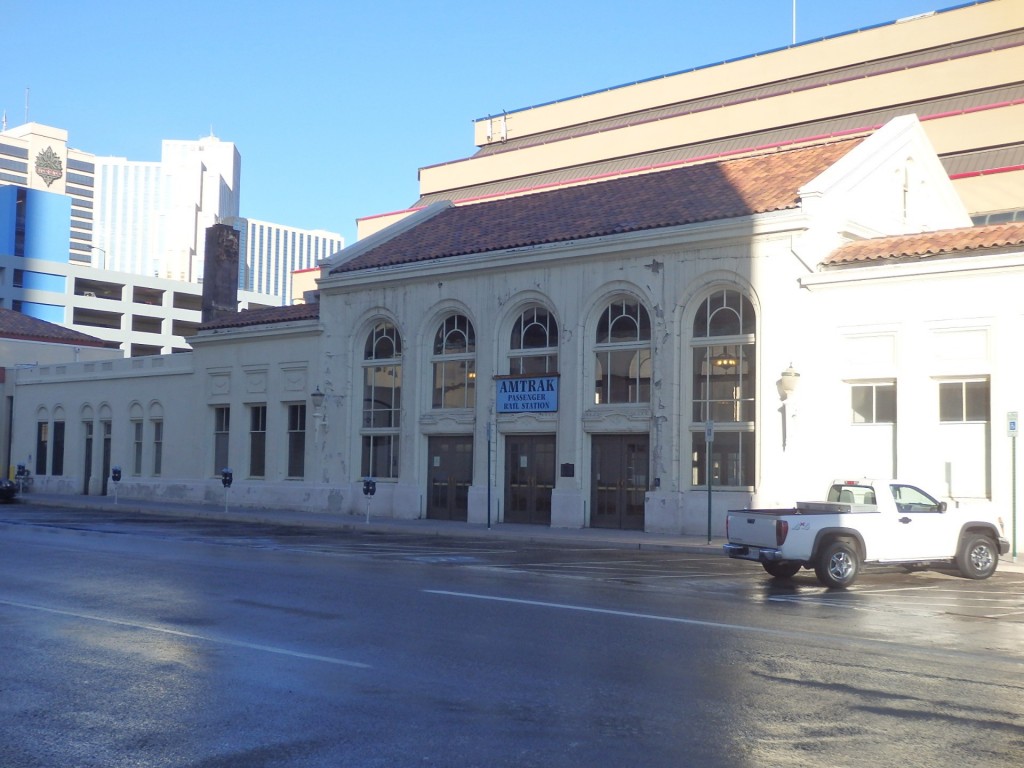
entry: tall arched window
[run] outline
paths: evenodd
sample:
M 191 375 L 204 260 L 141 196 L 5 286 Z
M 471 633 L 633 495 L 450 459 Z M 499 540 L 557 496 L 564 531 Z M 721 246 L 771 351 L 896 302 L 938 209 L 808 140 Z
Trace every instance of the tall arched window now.
M 539 307 L 532 307 L 523 312 L 517 320 L 511 333 L 509 361 L 509 373 L 513 375 L 543 375 L 556 373 L 558 369 L 558 329 L 556 320 L 546 309 Z
M 399 469 L 399 432 L 400 428 L 402 369 L 401 362 L 402 348 L 401 337 L 393 324 L 382 321 L 376 324 L 367 336 L 362 364 L 364 393 L 363 398 L 362 451 L 361 472 L 363 476 L 379 478 L 397 478 Z
M 752 487 L 754 483 L 755 431 L 755 316 L 751 301 L 738 291 L 726 289 L 715 292 L 702 303 L 694 320 L 693 337 L 692 470 L 692 485 L 707 485 L 707 457 L 704 429 L 708 421 L 715 422 L 710 467 L 712 486 Z
M 434 339 L 433 352 L 433 387 L 432 408 L 472 408 L 475 404 L 475 333 L 471 322 L 463 314 L 448 316 L 438 329 Z
M 651 326 L 648 311 L 636 299 L 624 298 L 610 303 L 602 313 L 597 326 L 595 349 L 596 360 L 595 379 L 595 404 L 650 402 L 651 362 Z

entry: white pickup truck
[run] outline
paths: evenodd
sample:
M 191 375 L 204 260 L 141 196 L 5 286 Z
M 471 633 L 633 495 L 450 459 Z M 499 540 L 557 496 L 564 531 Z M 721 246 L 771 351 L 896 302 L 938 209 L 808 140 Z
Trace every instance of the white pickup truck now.
M 1000 556 L 1009 550 L 1002 519 L 954 510 L 917 487 L 896 480 L 864 479 L 834 481 L 824 502 L 798 502 L 794 508 L 731 510 L 727 514 L 725 552 L 729 557 L 757 561 L 775 578 L 791 578 L 802 568 L 813 568 L 820 583 L 832 588 L 845 588 L 855 581 L 864 563 L 915 564 L 954 562 L 964 577 L 983 580 L 994 573 Z

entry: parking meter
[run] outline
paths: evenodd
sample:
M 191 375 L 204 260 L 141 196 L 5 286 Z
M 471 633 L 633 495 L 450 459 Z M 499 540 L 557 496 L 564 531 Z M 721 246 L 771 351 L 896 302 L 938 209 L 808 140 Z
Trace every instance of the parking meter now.
M 16 476 L 20 478 L 25 477 L 28 473 L 27 469 L 25 464 L 18 463 L 16 471 Z
M 233 478 L 233 471 L 229 468 L 223 468 L 221 471 L 221 477 L 222 483 L 225 488 L 229 488 L 232 484 Z
M 364 479 L 363 486 L 363 491 L 364 495 L 369 496 L 373 496 L 376 491 L 376 485 L 375 481 L 371 478 L 368 477 Z
M 111 479 L 116 483 L 121 481 L 122 475 L 122 471 L 120 466 L 114 465 L 111 469 Z

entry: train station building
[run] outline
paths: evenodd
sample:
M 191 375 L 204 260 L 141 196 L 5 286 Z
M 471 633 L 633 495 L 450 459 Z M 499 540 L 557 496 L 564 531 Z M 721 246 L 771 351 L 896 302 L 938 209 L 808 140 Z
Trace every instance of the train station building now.
M 1014 435 L 1008 426 L 1024 382 L 1016 346 L 1024 328 L 1019 296 L 1024 286 L 1024 102 L 1008 74 L 1024 65 L 1024 2 L 990 1 L 479 121 L 475 156 L 421 172 L 421 197 L 410 208 L 361 221 L 361 239 L 321 264 L 316 303 L 235 313 L 202 324 L 184 354 L 39 366 L 18 371 L 13 388 L 12 457 L 32 457 L 37 487 L 68 493 L 107 493 L 110 466 L 121 466 L 120 494 L 207 502 L 222 498 L 221 470 L 232 468 L 234 503 L 363 514 L 363 477 L 376 479 L 373 515 L 673 532 L 720 534 L 725 509 L 819 496 L 835 477 L 900 476 L 955 504 L 991 505 L 1011 520 Z M 64 437 L 57 476 L 50 435 L 59 419 Z

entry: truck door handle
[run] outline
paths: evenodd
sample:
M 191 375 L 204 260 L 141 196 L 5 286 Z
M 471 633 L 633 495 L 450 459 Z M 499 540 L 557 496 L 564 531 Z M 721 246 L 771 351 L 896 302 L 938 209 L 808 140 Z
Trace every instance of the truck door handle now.
M 898 519 L 898 523 L 899 522 L 903 524 L 907 524 L 912 522 L 912 519 L 908 517 L 904 516 L 904 517 Z

